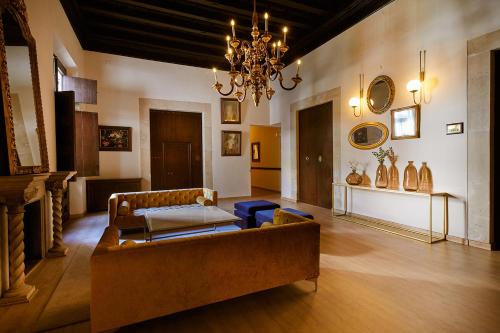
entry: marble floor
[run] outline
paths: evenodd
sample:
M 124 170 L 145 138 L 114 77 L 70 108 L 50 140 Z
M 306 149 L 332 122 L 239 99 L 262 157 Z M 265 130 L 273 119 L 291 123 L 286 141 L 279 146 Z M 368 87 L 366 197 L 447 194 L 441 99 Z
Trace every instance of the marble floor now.
M 286 207 L 293 207 L 312 213 L 321 225 L 321 250 L 319 288 L 316 293 L 311 282 L 304 281 L 258 293 L 121 328 L 120 332 L 331 332 L 500 332 L 500 253 L 465 246 L 450 242 L 443 242 L 431 245 L 404 238 L 333 218 L 329 210 L 308 205 L 281 200 L 279 194 L 255 189 L 252 197 L 272 200 Z M 74 220 L 65 227 L 64 234 L 65 240 L 70 247 L 69 255 L 64 258 L 45 260 L 27 277 L 28 283 L 36 285 L 39 291 L 31 303 L 0 309 L 0 332 L 33 332 L 51 328 L 50 332 L 89 332 L 89 257 L 107 222 L 106 213 L 86 215 Z M 242 198 L 220 199 L 220 207 L 230 210 L 234 202 Z

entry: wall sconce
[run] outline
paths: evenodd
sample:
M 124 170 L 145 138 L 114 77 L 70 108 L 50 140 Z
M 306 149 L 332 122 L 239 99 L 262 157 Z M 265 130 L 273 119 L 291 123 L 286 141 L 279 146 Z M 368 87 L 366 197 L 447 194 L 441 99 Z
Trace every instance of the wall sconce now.
M 414 103 L 418 105 L 420 105 L 422 101 L 422 96 L 424 93 L 425 70 L 426 62 L 426 50 L 424 50 L 419 52 L 420 60 L 420 65 L 419 80 L 412 80 L 408 82 L 406 87 L 408 91 L 408 92 L 412 93 Z M 415 95 L 418 91 L 419 93 L 419 100 L 417 103 L 415 96 Z M 425 101 L 425 97 L 424 95 L 424 99 Z
M 349 106 L 353 108 L 353 113 L 355 117 L 360 117 L 362 114 L 362 106 L 361 101 L 363 100 L 364 96 L 364 89 L 363 85 L 364 81 L 364 74 L 359 74 L 359 81 L 360 79 L 359 86 L 360 88 L 359 93 L 359 97 L 353 97 L 349 99 Z M 356 113 L 356 108 L 358 108 L 359 106 L 359 113 Z

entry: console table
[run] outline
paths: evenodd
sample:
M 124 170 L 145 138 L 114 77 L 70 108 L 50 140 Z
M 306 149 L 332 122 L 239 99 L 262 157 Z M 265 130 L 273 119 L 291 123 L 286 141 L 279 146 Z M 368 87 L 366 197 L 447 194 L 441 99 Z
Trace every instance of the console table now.
M 345 183 L 332 183 L 332 214 L 335 216 L 348 216 L 348 189 L 352 190 L 359 190 L 375 192 L 391 193 L 397 195 L 404 195 L 422 197 L 427 197 L 429 200 L 429 215 L 428 224 L 429 222 L 428 238 L 424 239 L 409 236 L 405 234 L 392 231 L 390 232 L 417 240 L 426 242 L 430 244 L 443 240 L 446 240 L 446 236 L 448 233 L 448 198 L 454 198 L 454 196 L 445 192 L 433 192 L 429 193 L 419 192 L 414 192 L 381 188 L 353 185 L 349 185 Z M 432 216 L 433 198 L 435 197 L 442 197 L 444 206 L 443 209 L 443 236 L 437 239 L 433 239 L 433 233 L 432 228 L 433 220 Z M 335 187 L 344 187 L 344 212 L 341 214 L 335 214 L 334 206 L 335 200 Z M 409 229 L 400 228 L 404 231 L 416 232 Z
M 86 189 L 87 211 L 90 212 L 103 211 L 108 209 L 108 200 L 112 193 L 137 192 L 141 190 L 141 178 L 111 179 L 97 178 L 99 179 L 86 179 Z

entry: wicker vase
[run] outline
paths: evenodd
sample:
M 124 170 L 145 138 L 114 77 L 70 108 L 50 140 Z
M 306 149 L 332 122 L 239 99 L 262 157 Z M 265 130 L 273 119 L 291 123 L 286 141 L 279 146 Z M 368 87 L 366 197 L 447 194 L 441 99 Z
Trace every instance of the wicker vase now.
M 386 188 L 388 185 L 388 175 L 386 166 L 381 162 L 378 167 L 376 172 L 376 176 L 375 185 L 377 188 Z
M 395 164 L 395 163 L 391 162 L 391 166 L 389 167 L 388 174 L 388 187 L 389 189 L 398 190 L 399 188 L 399 172 Z
M 407 191 L 417 191 L 418 189 L 418 176 L 417 171 L 414 165 L 413 166 L 413 161 L 408 161 L 408 165 L 406 167 L 404 171 L 404 175 L 403 188 Z
M 422 162 L 422 165 L 418 173 L 419 179 L 418 192 L 424 192 L 428 193 L 432 192 L 433 185 L 432 174 L 430 170 L 427 166 L 427 162 Z
M 346 178 L 346 182 L 350 185 L 358 185 L 363 181 L 363 177 L 356 172 L 356 170 L 353 170 Z

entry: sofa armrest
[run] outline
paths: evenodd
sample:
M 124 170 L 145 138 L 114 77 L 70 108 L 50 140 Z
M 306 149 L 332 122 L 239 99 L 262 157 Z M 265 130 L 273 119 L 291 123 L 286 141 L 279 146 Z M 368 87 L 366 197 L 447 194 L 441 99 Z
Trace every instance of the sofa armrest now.
M 105 228 L 105 230 L 94 251 L 93 255 L 97 255 L 108 251 L 108 248 L 119 245 L 119 229 L 115 226 L 110 226 Z
M 212 201 L 213 205 L 217 207 L 218 201 L 217 191 L 206 188 L 203 188 L 203 191 L 204 197 Z
M 117 216 L 118 206 L 118 198 L 117 194 L 112 194 L 109 199 L 108 202 L 108 225 L 114 225 L 114 222 Z

